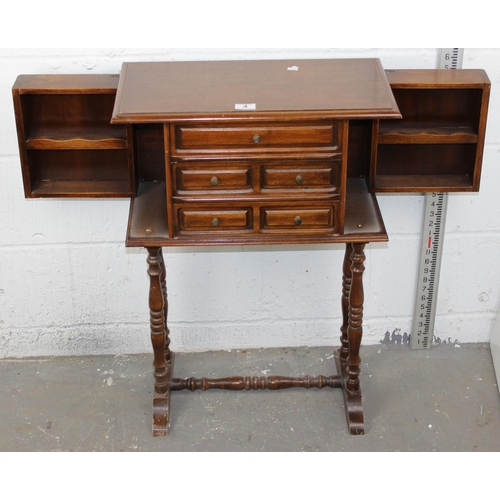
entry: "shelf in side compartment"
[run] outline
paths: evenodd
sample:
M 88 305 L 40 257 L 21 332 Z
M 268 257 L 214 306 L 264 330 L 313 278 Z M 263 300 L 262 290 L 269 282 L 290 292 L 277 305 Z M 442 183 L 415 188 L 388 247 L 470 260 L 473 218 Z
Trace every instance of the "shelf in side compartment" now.
M 127 149 L 128 145 L 125 128 L 118 128 L 112 136 L 107 130 L 96 127 L 91 130 L 76 130 L 66 129 L 54 132 L 32 132 L 26 141 L 26 149 L 52 150 L 96 150 Z
M 428 191 L 443 192 L 466 192 L 473 191 L 471 176 L 465 175 L 439 175 L 433 174 L 431 175 L 378 175 L 375 180 L 375 190 L 378 192 L 397 193 L 403 190 L 406 192 L 424 192 Z
M 128 158 L 128 150 L 27 150 L 28 158 L 32 168 L 32 176 L 33 182 L 30 192 L 30 197 L 61 197 L 65 196 L 90 197 L 126 197 L 133 196 L 134 192 L 130 182 L 127 158 Z
M 90 198 L 103 198 L 132 197 L 134 194 L 130 190 L 128 181 L 105 181 L 101 180 L 91 181 L 63 181 L 59 180 L 53 181 L 49 181 L 37 180 L 32 190 L 33 197 L 46 197 L 55 198 L 59 197 Z
M 476 145 L 464 143 L 438 144 L 417 144 L 379 144 L 377 151 L 377 175 L 372 178 L 372 188 L 378 192 L 435 192 L 468 192 L 476 190 L 475 177 L 477 171 L 475 167 Z
M 378 141 L 379 144 L 458 144 L 462 143 L 475 144 L 478 142 L 478 135 L 472 127 L 466 125 L 462 126 L 452 124 L 448 125 L 437 124 L 419 125 L 414 124 L 389 122 L 380 122 Z

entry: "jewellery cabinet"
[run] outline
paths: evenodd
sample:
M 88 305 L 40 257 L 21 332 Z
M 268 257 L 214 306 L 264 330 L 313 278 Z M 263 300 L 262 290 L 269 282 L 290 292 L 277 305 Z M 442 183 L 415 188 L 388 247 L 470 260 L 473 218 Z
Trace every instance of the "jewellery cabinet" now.
M 384 70 L 378 59 L 166 62 L 125 62 L 119 75 L 21 75 L 12 87 L 25 197 L 123 197 L 132 199 L 125 245 L 147 249 L 151 336 L 154 354 L 153 435 L 164 436 L 169 432 L 171 392 L 183 390 L 279 390 L 293 388 L 339 388 L 344 396 L 349 433 L 364 434 L 359 355 L 363 329 L 365 245 L 389 240 L 375 193 L 473 192 L 479 190 L 490 86 L 488 78 L 483 70 Z M 340 326 L 340 347 L 336 354 L 336 373 L 303 377 L 236 375 L 221 379 L 176 379 L 168 325 L 167 271 L 162 253 L 171 247 L 321 244 L 344 244 L 345 262 L 339 273 L 339 295 L 344 320 Z

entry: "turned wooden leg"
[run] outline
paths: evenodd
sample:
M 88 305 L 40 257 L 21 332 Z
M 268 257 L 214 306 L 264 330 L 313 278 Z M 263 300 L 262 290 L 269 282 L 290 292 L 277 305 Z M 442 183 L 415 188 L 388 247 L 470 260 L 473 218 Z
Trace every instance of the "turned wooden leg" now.
M 150 278 L 149 304 L 150 310 L 151 337 L 154 354 L 154 364 L 155 392 L 153 400 L 153 436 L 167 436 L 169 423 L 170 389 L 170 381 L 172 368 L 171 355 L 169 348 L 168 331 L 166 321 L 166 276 L 161 248 L 153 247 L 148 249 L 148 274 Z
M 360 368 L 361 360 L 359 354 L 362 337 L 362 329 L 364 298 L 363 279 L 365 256 L 364 252 L 365 244 L 351 244 L 351 250 L 346 250 L 346 260 L 349 253 L 351 264 L 349 272 L 346 268 L 348 263 L 344 262 L 344 276 L 351 276 L 350 280 L 345 278 L 344 287 L 344 294 L 348 293 L 347 310 L 348 322 L 347 320 L 346 338 L 342 335 L 342 345 L 341 349 L 336 357 L 337 369 L 342 376 L 342 384 L 348 428 L 351 435 L 363 435 L 365 429 L 362 402 L 362 396 L 359 381 Z M 347 358 L 344 357 L 343 349 L 347 349 Z M 343 312 L 345 301 L 345 295 L 343 295 Z M 341 330 L 344 335 L 344 325 Z
M 163 310 L 164 314 L 165 334 L 165 359 L 168 364 L 171 360 L 172 354 L 169 347 L 170 345 L 170 331 L 168 327 L 168 298 L 166 282 L 166 267 L 164 262 L 163 253 L 161 248 L 159 254 L 161 262 L 162 270 L 160 278 L 163 297 Z
M 351 257 L 353 249 L 351 244 L 347 244 L 346 249 L 343 267 L 342 292 L 342 309 L 343 323 L 341 329 L 341 346 L 339 354 L 342 361 L 346 361 L 348 357 L 349 353 L 348 328 L 349 322 L 349 301 L 352 282 L 351 261 Z
M 365 270 L 364 263 L 366 259 L 364 252 L 365 244 L 353 244 L 353 251 L 351 255 L 352 267 L 352 281 L 349 304 L 349 324 L 348 329 L 349 355 L 347 361 L 347 375 L 348 373 L 347 388 L 350 391 L 355 392 L 359 390 L 359 378 L 361 361 L 359 354 L 363 330 L 362 326 L 363 320 L 364 301 L 363 278 L 363 274 Z

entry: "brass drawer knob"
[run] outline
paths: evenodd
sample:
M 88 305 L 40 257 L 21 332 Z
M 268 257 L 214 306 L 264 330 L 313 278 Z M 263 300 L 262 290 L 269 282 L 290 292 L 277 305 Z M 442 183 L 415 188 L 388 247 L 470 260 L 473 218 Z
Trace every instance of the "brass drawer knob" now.
M 255 144 L 259 144 L 261 141 L 261 136 L 257 134 L 256 133 L 253 137 L 253 141 Z
M 212 226 L 215 227 L 219 227 L 220 225 L 220 219 L 218 218 L 214 218 L 212 221 Z
M 304 182 L 304 178 L 300 175 L 298 175 L 295 180 L 297 185 L 302 186 Z
M 210 180 L 212 186 L 217 186 L 219 184 L 219 180 L 215 175 L 213 178 L 212 176 L 211 182 Z
M 295 217 L 294 222 L 296 226 L 298 226 L 302 225 L 302 221 L 303 222 L 301 217 L 300 216 L 296 216 L 298 217 Z

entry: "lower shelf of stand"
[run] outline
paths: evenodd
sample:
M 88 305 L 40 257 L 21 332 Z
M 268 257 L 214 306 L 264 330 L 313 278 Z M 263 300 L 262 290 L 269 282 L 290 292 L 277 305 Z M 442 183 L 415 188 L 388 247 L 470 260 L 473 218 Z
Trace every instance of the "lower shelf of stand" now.
M 347 181 L 345 224 L 344 234 L 336 235 L 298 235 L 276 236 L 267 234 L 257 235 L 248 238 L 238 237 L 223 237 L 171 238 L 169 236 L 165 183 L 143 183 L 139 185 L 137 196 L 132 199 L 131 203 L 126 242 L 127 247 L 208 246 L 307 244 L 318 244 L 387 242 L 388 237 L 378 204 L 374 195 L 368 192 L 366 181 L 360 178 L 352 178 Z
M 116 180 L 110 181 L 97 180 L 93 181 L 62 181 L 56 180 L 46 181 L 38 180 L 31 191 L 32 197 L 90 197 L 94 198 L 99 197 L 107 197 L 111 198 L 126 197 L 132 197 L 134 194 L 131 189 L 129 180 L 123 181 Z
M 389 193 L 400 192 L 427 192 L 431 191 L 438 192 L 470 192 L 474 191 L 472 179 L 467 175 L 443 175 L 434 174 L 430 175 L 382 175 L 376 176 L 372 188 L 373 192 L 385 192 Z

